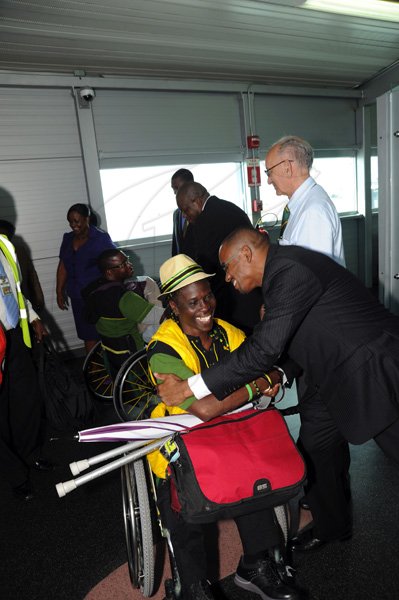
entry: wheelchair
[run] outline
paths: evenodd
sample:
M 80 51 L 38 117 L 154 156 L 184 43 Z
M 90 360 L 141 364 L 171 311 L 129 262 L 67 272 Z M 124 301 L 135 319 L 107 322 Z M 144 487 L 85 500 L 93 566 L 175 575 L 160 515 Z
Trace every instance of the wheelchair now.
M 173 579 L 165 582 L 166 598 L 171 600 L 179 596 L 174 591 L 179 589 L 178 575 L 173 560 L 173 553 L 168 533 L 162 526 L 156 505 L 156 491 L 154 479 L 145 457 L 121 467 L 122 503 L 129 575 L 133 588 L 139 588 L 144 596 L 148 597 L 153 594 L 155 583 L 155 554 L 154 550 L 156 533 L 153 522 L 158 522 L 162 537 L 166 537 L 169 550 Z M 113 403 L 115 411 L 120 421 L 133 421 L 150 418 L 152 411 L 158 402 L 155 388 L 149 375 L 145 348 L 130 355 L 122 365 L 114 381 L 110 377 L 106 364 L 101 342 L 98 342 L 86 357 L 83 367 L 84 378 L 87 386 L 98 400 Z
M 151 417 L 151 413 L 157 402 L 156 391 L 148 373 L 148 368 L 145 348 L 130 355 L 122 365 L 114 381 L 110 378 L 101 344 L 99 341 L 87 355 L 83 365 L 84 378 L 88 388 L 95 397 L 101 401 L 113 402 L 116 414 L 121 421 L 132 421 Z
M 143 456 L 121 466 L 122 503 L 129 575 L 133 588 L 140 588 L 142 594 L 146 597 L 153 595 L 155 584 L 155 548 L 157 529 L 154 525 L 158 523 L 158 531 L 166 541 L 170 559 L 172 578 L 165 581 L 165 600 L 178 600 L 180 596 L 180 582 L 174 559 L 172 544 L 167 530 L 163 527 L 156 503 L 156 485 L 144 451 Z M 155 388 L 149 374 L 146 351 L 143 349 L 131 355 L 122 365 L 115 379 L 112 389 L 112 398 L 116 412 L 121 422 L 132 421 L 150 418 L 153 409 L 158 401 Z M 103 399 L 111 397 L 110 389 L 106 388 L 103 380 L 106 370 L 101 349 L 97 345 L 88 356 L 85 362 L 87 382 L 94 394 Z M 288 518 L 286 505 L 273 508 L 286 543 L 288 539 Z M 101 389 L 101 381 L 104 385 Z
M 174 559 L 173 550 L 168 531 L 163 527 L 156 503 L 156 484 L 146 457 L 123 466 L 121 470 L 122 500 L 129 574 L 133 587 L 139 588 L 145 597 L 153 595 L 155 583 L 155 545 L 156 533 L 153 526 L 155 520 L 158 524 L 158 531 L 167 543 L 172 575 L 172 579 L 165 580 L 165 600 L 178 600 L 180 593 L 180 583 Z M 143 349 L 131 355 L 122 365 L 115 379 L 113 391 L 113 401 L 115 410 L 121 421 L 134 421 L 149 418 L 158 401 L 155 388 L 149 374 L 146 351 Z
M 102 345 L 100 341 L 88 352 L 83 364 L 83 374 L 86 385 L 91 393 L 100 401 L 111 402 L 113 398 L 113 382 L 106 367 Z

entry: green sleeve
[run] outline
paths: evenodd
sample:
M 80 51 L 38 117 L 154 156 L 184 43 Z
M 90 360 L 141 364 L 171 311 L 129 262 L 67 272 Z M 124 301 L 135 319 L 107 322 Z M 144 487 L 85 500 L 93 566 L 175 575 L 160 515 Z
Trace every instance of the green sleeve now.
M 152 309 L 153 305 L 134 292 L 128 290 L 122 297 L 119 302 L 119 308 L 124 316 L 130 320 L 140 324 L 143 320 Z
M 162 353 L 154 353 L 149 359 L 149 364 L 152 372 L 161 373 L 172 373 L 178 376 L 182 379 L 186 379 L 194 374 L 192 370 L 188 368 L 182 359 Z M 192 396 L 179 405 L 179 408 L 186 410 L 196 401 L 196 397 Z M 159 378 L 157 382 L 161 382 Z

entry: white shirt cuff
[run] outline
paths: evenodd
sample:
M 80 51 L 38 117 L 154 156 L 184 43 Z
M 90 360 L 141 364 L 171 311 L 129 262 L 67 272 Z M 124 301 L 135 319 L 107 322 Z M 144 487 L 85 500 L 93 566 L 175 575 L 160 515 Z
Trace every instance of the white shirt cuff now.
M 285 373 L 283 369 L 282 369 L 276 365 L 274 365 L 273 368 L 277 370 L 281 373 L 282 379 L 281 383 L 283 384 L 281 385 L 286 385 L 288 381 L 288 380 Z
M 187 381 L 190 388 L 193 394 L 197 399 L 201 399 L 211 394 L 211 391 L 207 387 L 201 375 L 197 374 L 198 375 L 191 376 Z

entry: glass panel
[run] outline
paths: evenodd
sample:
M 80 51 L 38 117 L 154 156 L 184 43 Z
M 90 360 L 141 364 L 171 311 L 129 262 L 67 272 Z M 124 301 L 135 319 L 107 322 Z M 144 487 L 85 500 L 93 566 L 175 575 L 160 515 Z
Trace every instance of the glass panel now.
M 379 206 L 378 197 L 378 156 L 371 156 L 370 160 L 371 178 L 371 206 L 372 210 L 378 210 Z
M 176 207 L 176 200 L 170 184 L 171 177 L 182 165 L 173 166 L 164 166 L 111 169 L 104 169 L 100 171 L 108 231 L 114 241 L 118 241 L 172 235 L 172 215 Z M 245 210 L 246 206 L 245 190 L 243 184 L 241 163 L 217 163 L 218 164 L 183 165 L 192 172 L 196 181 L 200 182 L 208 189 L 210 193 L 233 202 Z

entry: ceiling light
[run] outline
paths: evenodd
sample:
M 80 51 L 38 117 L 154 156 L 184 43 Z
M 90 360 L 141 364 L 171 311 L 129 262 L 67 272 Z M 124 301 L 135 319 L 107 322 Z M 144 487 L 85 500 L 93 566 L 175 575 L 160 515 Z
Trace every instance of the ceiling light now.
M 334 13 L 361 17 L 365 18 L 376 19 L 399 22 L 399 3 L 382 0 L 305 0 L 302 6 L 304 8 Z

